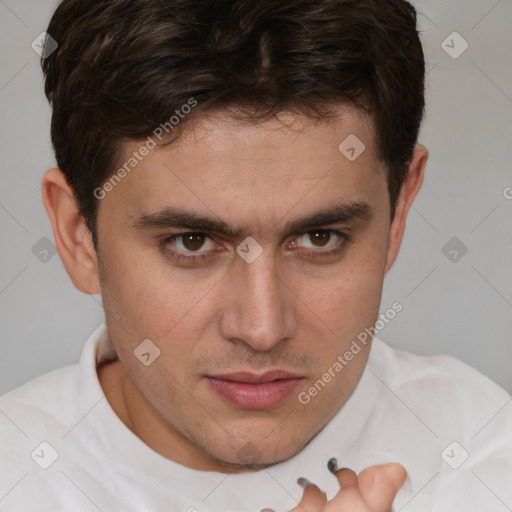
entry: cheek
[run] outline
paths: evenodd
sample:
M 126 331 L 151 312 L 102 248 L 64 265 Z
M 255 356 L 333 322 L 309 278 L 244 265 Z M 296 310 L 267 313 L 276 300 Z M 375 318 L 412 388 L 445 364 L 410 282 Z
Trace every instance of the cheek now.
M 339 335 L 346 341 L 350 340 L 366 327 L 373 324 L 377 317 L 380 304 L 383 283 L 384 271 L 379 251 L 374 248 L 367 251 L 354 251 L 351 255 L 340 263 L 339 267 L 335 268 L 328 274 L 319 279 L 315 277 L 302 281 L 302 288 L 301 295 L 306 298 L 303 303 L 313 311 L 315 316 L 327 333 L 335 333 L 339 336 L 326 336 L 333 339 L 333 345 L 340 345 Z
M 102 293 L 105 309 L 114 317 L 125 324 L 127 329 L 144 337 L 159 339 L 164 337 L 174 329 L 180 328 L 180 336 L 184 334 L 183 323 L 192 314 L 196 320 L 193 324 L 199 328 L 201 316 L 208 306 L 208 294 L 214 287 L 220 276 L 211 274 L 204 278 L 180 269 L 173 268 L 156 247 L 136 251 L 130 250 L 126 247 L 121 247 L 114 251 L 109 247 L 102 257 Z

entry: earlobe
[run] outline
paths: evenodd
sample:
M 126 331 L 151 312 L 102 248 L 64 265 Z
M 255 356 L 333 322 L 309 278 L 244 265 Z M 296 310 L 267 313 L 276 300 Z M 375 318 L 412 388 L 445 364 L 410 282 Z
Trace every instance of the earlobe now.
M 42 184 L 42 192 L 44 205 L 52 226 L 55 242 L 62 261 L 75 287 L 84 293 L 91 294 L 100 293 L 97 263 L 97 255 L 92 242 L 91 234 L 86 225 L 84 218 L 80 215 L 74 194 L 63 173 L 58 168 L 52 168 L 47 171 L 43 177 Z
M 391 225 L 389 237 L 389 242 L 384 272 L 387 273 L 395 261 L 402 242 L 406 223 L 406 219 L 411 206 L 423 183 L 424 173 L 428 157 L 428 151 L 423 145 L 417 145 L 414 149 L 413 156 L 409 165 L 408 173 L 402 185 L 396 204 L 395 215 Z

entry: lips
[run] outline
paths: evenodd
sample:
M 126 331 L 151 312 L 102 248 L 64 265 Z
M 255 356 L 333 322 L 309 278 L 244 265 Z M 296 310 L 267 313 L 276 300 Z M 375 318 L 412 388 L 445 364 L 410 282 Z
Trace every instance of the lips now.
M 206 382 L 212 390 L 231 405 L 239 409 L 256 410 L 264 410 L 274 408 L 281 404 L 299 385 L 303 381 L 303 377 L 281 370 L 272 370 L 259 375 L 248 372 L 239 372 L 205 377 Z

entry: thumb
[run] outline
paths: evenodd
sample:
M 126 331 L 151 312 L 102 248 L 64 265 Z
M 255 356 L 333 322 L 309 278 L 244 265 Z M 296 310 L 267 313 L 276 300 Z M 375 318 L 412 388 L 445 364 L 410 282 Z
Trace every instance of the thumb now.
M 389 464 L 373 466 L 362 471 L 358 477 L 358 484 L 360 492 L 364 500 L 373 512 L 388 512 L 391 506 L 397 492 L 404 482 L 407 476 L 407 472 L 403 466 L 397 463 L 391 463 Z

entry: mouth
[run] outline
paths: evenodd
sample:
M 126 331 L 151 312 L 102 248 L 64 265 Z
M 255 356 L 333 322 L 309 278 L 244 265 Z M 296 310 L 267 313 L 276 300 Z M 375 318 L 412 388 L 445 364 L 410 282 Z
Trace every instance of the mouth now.
M 273 370 L 260 375 L 247 372 L 241 372 L 211 376 L 206 376 L 205 380 L 212 390 L 231 405 L 239 409 L 254 410 L 265 410 L 277 407 L 302 383 L 304 377 L 280 370 Z

